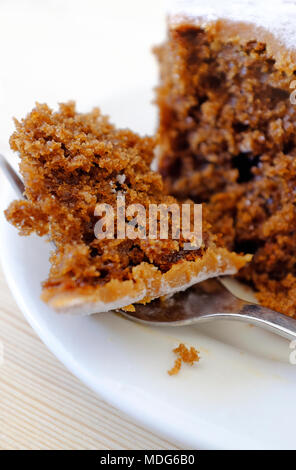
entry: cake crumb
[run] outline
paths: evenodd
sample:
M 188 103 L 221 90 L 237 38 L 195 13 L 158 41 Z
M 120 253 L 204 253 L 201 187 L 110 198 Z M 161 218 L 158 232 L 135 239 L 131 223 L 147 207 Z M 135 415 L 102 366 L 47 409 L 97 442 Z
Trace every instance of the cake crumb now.
M 126 312 L 135 312 L 135 310 L 136 310 L 134 305 L 133 304 L 129 304 L 131 305 L 128 305 L 124 307 L 123 307 L 120 309 Z
M 194 347 L 190 347 L 190 349 L 189 349 L 182 343 L 180 343 L 178 347 L 172 350 L 178 356 L 175 361 L 174 365 L 168 372 L 169 375 L 176 375 L 180 371 L 182 364 L 182 362 L 192 365 L 196 362 L 199 362 L 200 358 L 199 353 Z

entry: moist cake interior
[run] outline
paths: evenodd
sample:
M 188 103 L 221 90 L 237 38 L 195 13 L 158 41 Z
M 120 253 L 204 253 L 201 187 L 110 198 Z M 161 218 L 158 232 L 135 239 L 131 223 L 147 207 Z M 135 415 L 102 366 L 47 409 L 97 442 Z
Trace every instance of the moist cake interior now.
M 290 101 L 290 83 L 296 76 L 283 68 L 279 69 L 262 41 L 224 41 L 216 35 L 215 26 L 204 29 L 184 22 L 170 31 L 168 41 L 156 50 L 161 70 L 161 82 L 157 92 L 157 99 L 160 115 L 159 138 L 159 169 L 171 193 L 181 199 L 189 197 L 196 202 L 207 202 L 210 221 L 216 233 L 222 233 L 224 242 L 230 250 L 254 254 L 252 262 L 239 273 L 240 278 L 249 283 L 258 291 L 258 298 L 264 305 L 291 315 L 296 313 L 296 136 L 295 128 L 296 108 Z
M 14 201 L 6 211 L 6 218 L 18 228 L 21 235 L 28 235 L 33 232 L 47 236 L 54 241 L 56 248 L 51 257 L 51 269 L 48 279 L 43 283 L 44 299 L 49 300 L 58 293 L 74 291 L 90 295 L 100 286 L 112 286 L 110 303 L 119 296 L 124 296 L 127 288 L 133 296 L 132 283 L 117 284 L 110 281 L 142 281 L 146 275 L 147 292 L 162 293 L 169 289 L 160 275 L 168 274 L 176 291 L 190 281 L 191 261 L 194 265 L 200 264 L 204 277 L 221 274 L 225 271 L 235 272 L 251 258 L 231 254 L 222 246 L 219 237 L 211 235 L 209 222 L 203 220 L 203 238 L 201 248 L 192 250 L 184 250 L 184 243 L 190 241 L 182 236 L 178 239 L 127 238 L 99 239 L 95 236 L 94 228 L 98 218 L 94 215 L 97 203 L 109 204 L 114 209 L 116 234 L 116 207 L 118 195 L 125 198 L 126 207 L 135 203 L 149 210 L 149 204 L 165 204 L 169 206 L 177 202 L 175 198 L 166 194 L 161 176 L 150 169 L 155 143 L 154 138 L 138 136 L 129 130 L 117 130 L 97 108 L 87 114 L 76 113 L 74 102 L 60 105 L 59 111 L 54 112 L 46 105 L 39 104 L 20 122 L 16 121 L 16 130 L 10 140 L 12 149 L 18 151 L 21 158 L 20 169 L 24 180 L 26 200 Z M 172 268 L 184 261 L 189 262 L 182 270 Z M 100 294 L 106 303 L 106 292 L 101 289 Z M 94 294 L 89 303 L 94 303 L 96 299 Z M 135 279 L 135 267 L 139 268 Z M 132 219 L 126 216 L 126 223 Z M 206 259 L 210 265 L 204 266 Z M 82 297 L 79 302 L 84 302 Z

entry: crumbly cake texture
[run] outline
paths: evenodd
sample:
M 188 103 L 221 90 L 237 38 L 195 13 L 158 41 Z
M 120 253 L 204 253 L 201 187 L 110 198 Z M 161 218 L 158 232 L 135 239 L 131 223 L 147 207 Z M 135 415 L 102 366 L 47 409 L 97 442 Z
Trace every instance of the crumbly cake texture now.
M 240 278 L 249 283 L 257 290 L 259 300 L 263 305 L 293 316 L 296 311 L 296 106 L 290 102 L 291 82 L 296 79 L 296 28 L 296 2 L 266 1 L 223 2 L 210 0 L 206 2 L 172 2 L 167 42 L 156 50 L 160 64 L 161 80 L 157 95 L 160 114 L 158 159 L 159 169 L 171 193 L 180 198 L 190 197 L 196 202 L 207 203 L 210 221 L 216 233 L 222 233 L 225 246 L 232 250 L 254 254 L 252 262 L 239 273 Z
M 76 113 L 74 102 L 60 105 L 59 111 L 54 112 L 46 105 L 37 104 L 35 109 L 20 122 L 16 121 L 16 130 L 10 140 L 11 148 L 18 152 L 21 158 L 20 169 L 25 185 L 25 195 L 27 199 L 13 202 L 6 212 L 6 218 L 19 229 L 21 236 L 35 232 L 39 235 L 47 235 L 57 246 L 51 257 L 51 270 L 48 278 L 43 284 L 42 298 L 57 310 L 85 314 L 119 308 L 147 298 L 153 298 L 175 292 L 212 276 L 237 272 L 251 257 L 231 253 L 219 244 L 219 239 L 210 233 L 208 221 L 203 220 L 203 244 L 199 250 L 184 250 L 184 240 L 116 239 L 97 239 L 93 230 L 98 219 L 94 214 L 97 203 L 107 203 L 115 209 L 118 194 L 124 195 L 126 204 L 141 203 L 146 209 L 151 202 L 169 204 L 177 202 L 174 198 L 165 194 L 161 176 L 150 170 L 154 149 L 154 138 L 140 137 L 129 130 L 117 130 L 97 108 L 87 114 Z
M 176 354 L 177 358 L 176 358 L 173 366 L 168 372 L 168 374 L 172 376 L 178 374 L 181 368 L 182 364 L 182 363 L 186 363 L 192 366 L 195 363 L 199 362 L 200 360 L 199 352 L 195 348 L 191 346 L 190 349 L 185 345 L 181 342 L 178 347 L 174 348 L 173 351 Z

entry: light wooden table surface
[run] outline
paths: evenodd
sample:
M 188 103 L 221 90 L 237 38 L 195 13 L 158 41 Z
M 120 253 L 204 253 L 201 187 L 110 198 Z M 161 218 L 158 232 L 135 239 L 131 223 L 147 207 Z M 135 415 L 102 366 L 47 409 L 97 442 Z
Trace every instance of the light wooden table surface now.
M 0 367 L 0 449 L 177 449 L 175 445 L 166 441 L 131 422 L 129 418 L 104 402 L 77 379 L 59 362 L 40 340 L 27 322 L 18 308 L 8 287 L 0 265 L 0 338 L 4 351 L 4 360 Z

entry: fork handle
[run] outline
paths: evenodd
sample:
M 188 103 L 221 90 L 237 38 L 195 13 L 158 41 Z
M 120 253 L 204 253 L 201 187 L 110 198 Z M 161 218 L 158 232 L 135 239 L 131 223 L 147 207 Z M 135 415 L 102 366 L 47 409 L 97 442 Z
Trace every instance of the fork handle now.
M 249 303 L 245 303 L 237 314 L 240 318 L 236 318 L 243 321 L 247 320 L 254 325 L 262 327 L 266 329 L 290 340 L 296 340 L 296 319 L 292 318 L 259 305 Z

